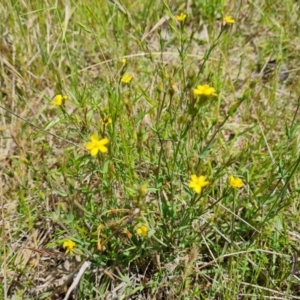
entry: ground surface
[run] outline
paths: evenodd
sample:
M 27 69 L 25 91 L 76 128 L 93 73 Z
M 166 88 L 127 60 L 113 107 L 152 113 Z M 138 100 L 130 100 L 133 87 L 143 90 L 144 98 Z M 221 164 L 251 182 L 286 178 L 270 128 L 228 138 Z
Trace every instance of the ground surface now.
M 300 30 L 298 1 L 157 1 L 13 1 L 0 5 L 1 18 L 0 91 L 0 128 L 1 262 L 0 299 L 300 299 L 298 254 L 300 242 L 299 217 L 299 147 L 299 92 Z M 70 286 L 80 270 L 83 274 L 71 293 Z M 206 89 L 208 96 L 198 95 L 205 84 L 215 89 Z

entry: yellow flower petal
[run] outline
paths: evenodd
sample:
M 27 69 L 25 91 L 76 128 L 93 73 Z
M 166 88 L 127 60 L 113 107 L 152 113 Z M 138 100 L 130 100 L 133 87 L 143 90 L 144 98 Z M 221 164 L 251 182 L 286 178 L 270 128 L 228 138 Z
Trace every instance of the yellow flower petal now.
M 242 188 L 243 186 L 243 184 L 242 179 L 233 177 L 234 176 L 230 176 L 229 179 L 229 183 L 232 187 L 237 188 Z
M 180 21 L 184 21 L 186 17 L 187 16 L 183 13 L 181 13 L 181 14 L 176 16 L 176 20 Z
M 67 96 L 63 96 L 60 94 L 59 94 L 55 96 L 51 102 L 52 106 L 60 106 L 64 104 L 64 99 L 65 101 L 68 97 Z
M 195 185 L 194 187 L 194 191 L 199 194 L 201 193 L 202 187 L 199 185 Z
M 93 143 L 95 143 L 99 141 L 99 140 L 98 136 L 94 134 L 94 136 L 93 134 L 90 138 Z
M 94 147 L 91 149 L 91 156 L 96 156 L 98 153 L 99 149 Z
M 120 82 L 127 83 L 125 84 L 130 83 L 130 81 L 131 81 L 133 77 L 130 75 L 124 75 L 121 80 L 122 81 Z
M 195 175 L 191 175 L 191 180 L 194 182 L 198 181 L 197 180 L 197 176 Z
M 223 19 L 223 22 L 224 20 L 226 24 L 234 24 L 235 22 L 235 21 L 229 14 L 227 17 L 226 15 Z
M 64 248 L 66 249 L 66 254 L 74 252 L 73 251 L 74 246 L 75 248 L 76 243 L 71 240 L 66 240 L 65 242 L 64 240 L 63 247 Z
M 205 176 L 201 176 L 197 177 L 196 175 L 191 175 L 191 180 L 189 184 L 187 185 L 191 188 L 197 193 L 201 193 L 202 188 L 208 185 L 209 183 L 210 182 L 206 181 L 206 177 Z
M 100 140 L 101 145 L 105 145 L 109 143 L 109 140 L 107 138 L 103 138 L 105 139 Z
M 88 151 L 89 149 L 92 156 L 96 156 L 97 155 L 99 151 L 103 153 L 105 153 L 109 150 L 108 149 L 105 145 L 110 141 L 106 138 L 99 140 L 98 136 L 94 134 L 90 137 L 91 141 L 86 144 L 86 148 Z
M 104 117 L 103 119 L 102 117 L 102 124 L 105 126 L 107 126 L 112 123 L 112 118 L 108 117 Z
M 108 148 L 104 146 L 101 146 L 100 144 L 99 148 L 100 152 L 105 153 L 108 151 Z
M 207 85 L 198 85 L 196 89 L 193 90 L 193 93 L 196 95 L 200 95 L 208 97 L 211 96 L 217 96 L 216 92 L 215 94 L 215 89 L 206 84 Z
M 89 150 L 93 149 L 94 148 L 94 144 L 90 142 L 88 142 L 86 146 L 86 149 Z
M 147 225 L 145 224 L 141 225 L 140 224 L 137 228 L 136 226 L 136 233 L 139 235 L 143 235 L 141 236 L 147 237 L 149 229 Z

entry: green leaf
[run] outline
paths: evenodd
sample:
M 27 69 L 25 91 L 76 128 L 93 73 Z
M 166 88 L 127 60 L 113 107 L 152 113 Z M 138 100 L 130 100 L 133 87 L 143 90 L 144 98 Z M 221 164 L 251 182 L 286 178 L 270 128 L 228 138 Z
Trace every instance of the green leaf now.
M 238 102 L 236 103 L 230 107 L 229 112 L 228 110 L 228 115 L 232 117 L 235 113 L 236 112 L 238 107 L 240 106 L 241 102 Z
M 107 160 L 104 165 L 103 168 L 102 173 L 105 174 L 108 172 L 108 169 L 110 161 L 111 160 Z
M 92 34 L 93 32 L 84 25 L 82 23 L 78 22 L 76 23 L 85 31 Z

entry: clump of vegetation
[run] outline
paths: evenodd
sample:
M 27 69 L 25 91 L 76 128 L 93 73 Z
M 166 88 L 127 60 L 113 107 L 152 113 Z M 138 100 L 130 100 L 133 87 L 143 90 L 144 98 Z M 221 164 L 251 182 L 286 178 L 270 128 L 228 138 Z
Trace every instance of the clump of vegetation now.
M 41 1 L 15 2 L 2 6 L 0 99 L 1 125 L 1 171 L 2 242 L 0 247 L 1 259 L 1 299 L 266 299 L 299 299 L 298 252 L 300 237 L 298 232 L 299 210 L 299 110 L 298 61 L 298 16 L 299 4 L 294 1 L 253 1 L 235 8 L 233 1 L 207 1 L 175 2 L 169 5 L 164 1 L 84 1 L 51 3 Z M 272 73 L 267 67 L 272 61 Z

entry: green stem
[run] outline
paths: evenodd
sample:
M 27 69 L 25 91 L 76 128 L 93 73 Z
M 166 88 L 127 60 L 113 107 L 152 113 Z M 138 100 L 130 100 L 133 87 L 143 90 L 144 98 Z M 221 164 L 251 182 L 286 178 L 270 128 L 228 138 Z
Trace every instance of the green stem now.
M 235 219 L 236 203 L 236 192 L 233 188 L 233 212 L 232 217 L 231 232 L 231 241 L 233 244 L 234 238 L 234 227 Z

